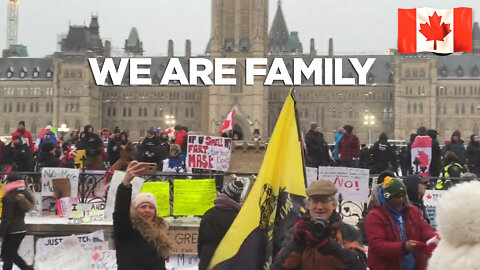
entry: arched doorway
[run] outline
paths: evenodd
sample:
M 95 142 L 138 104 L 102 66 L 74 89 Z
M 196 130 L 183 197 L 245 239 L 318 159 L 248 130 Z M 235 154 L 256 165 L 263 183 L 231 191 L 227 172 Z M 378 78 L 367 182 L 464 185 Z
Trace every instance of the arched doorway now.
M 253 130 L 252 128 L 251 130 L 251 126 L 248 121 L 243 114 L 239 113 L 238 112 L 235 116 L 234 123 L 234 131 L 233 129 L 234 138 L 235 140 L 235 133 L 238 137 L 238 140 L 248 140 L 249 137 Z

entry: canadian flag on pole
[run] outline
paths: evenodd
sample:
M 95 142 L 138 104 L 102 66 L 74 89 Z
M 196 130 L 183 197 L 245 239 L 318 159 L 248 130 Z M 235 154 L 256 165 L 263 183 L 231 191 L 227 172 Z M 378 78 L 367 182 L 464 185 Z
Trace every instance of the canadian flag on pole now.
M 463 8 L 443 9 L 426 8 L 408 9 L 398 9 L 398 53 L 413 53 L 425 51 L 446 54 L 456 52 L 472 52 L 472 8 Z
M 230 130 L 233 130 L 234 122 L 234 118 L 235 112 L 233 108 L 232 109 L 229 113 L 228 113 L 226 118 L 223 124 L 220 129 L 219 133 L 220 135 Z

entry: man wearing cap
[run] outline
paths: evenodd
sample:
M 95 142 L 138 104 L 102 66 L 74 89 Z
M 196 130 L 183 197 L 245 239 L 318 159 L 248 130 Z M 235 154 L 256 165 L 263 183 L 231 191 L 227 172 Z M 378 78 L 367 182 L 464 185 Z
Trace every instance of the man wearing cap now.
M 12 133 L 12 140 L 11 138 L 12 142 L 15 136 L 16 137 L 18 135 L 22 136 L 23 141 L 27 144 L 32 152 L 34 152 L 34 146 L 31 134 L 30 132 L 26 130 L 25 125 L 25 121 L 21 120 L 18 124 L 17 130 L 16 131 Z
M 241 208 L 240 199 L 244 186 L 242 182 L 238 180 L 235 180 L 226 185 L 223 190 L 214 201 L 215 206 L 207 211 L 204 215 L 200 223 L 198 239 L 198 252 L 200 260 L 199 266 L 199 270 L 206 270 L 220 242 L 232 224 Z
M 308 210 L 305 216 L 296 221 L 285 242 L 284 246 L 276 257 L 272 269 L 366 269 L 366 256 L 361 243 L 361 238 L 360 234 L 353 226 L 343 223 L 339 214 L 336 210 L 337 204 L 335 197 L 337 190 L 334 184 L 329 181 L 323 180 L 319 180 L 311 183 L 306 191 L 308 198 Z
M 402 270 L 406 269 L 425 270 L 427 265 L 428 253 L 429 248 L 426 243 L 437 236 L 426 222 L 417 208 L 409 204 L 406 197 L 407 193 L 407 188 L 401 179 L 391 177 L 387 176 L 375 195 L 376 195 L 373 209 L 369 213 L 366 218 L 365 226 L 369 249 L 368 252 L 368 265 L 370 269 L 379 270 Z
M 330 158 L 328 146 L 324 139 L 324 135 L 320 131 L 320 126 L 316 123 L 311 123 L 310 129 L 305 135 L 305 140 L 307 156 L 306 165 L 310 167 L 326 166 L 330 165 Z

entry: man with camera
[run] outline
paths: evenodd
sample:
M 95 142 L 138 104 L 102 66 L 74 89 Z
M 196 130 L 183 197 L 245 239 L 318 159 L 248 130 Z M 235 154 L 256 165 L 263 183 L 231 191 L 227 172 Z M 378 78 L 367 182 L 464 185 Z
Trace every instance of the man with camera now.
M 306 190 L 308 201 L 307 203 L 308 209 L 307 213 L 296 222 L 286 240 L 284 246 L 276 257 L 272 269 L 348 269 L 355 270 L 366 269 L 366 255 L 361 244 L 361 237 L 359 232 L 353 227 L 347 224 L 343 223 L 339 214 L 336 210 L 337 202 L 334 196 L 337 192 L 335 185 L 329 181 L 323 180 L 319 180 L 311 183 Z

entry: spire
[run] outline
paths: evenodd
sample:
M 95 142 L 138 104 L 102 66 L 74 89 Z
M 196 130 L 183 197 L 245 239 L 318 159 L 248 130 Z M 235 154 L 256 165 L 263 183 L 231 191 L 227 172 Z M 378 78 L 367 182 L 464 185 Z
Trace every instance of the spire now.
M 281 6 L 281 0 L 278 0 L 278 7 L 271 27 L 269 35 L 269 51 L 274 53 L 277 52 L 282 52 L 286 50 L 287 43 L 289 38 L 289 33 L 284 17 Z
M 475 22 L 473 26 L 473 37 L 472 35 L 473 41 L 480 41 L 480 30 L 478 22 Z
M 127 40 L 125 40 L 125 47 L 124 49 L 126 53 L 130 55 L 139 56 L 143 55 L 143 44 L 140 40 L 136 27 L 132 27 L 131 32 L 130 30 L 129 36 Z

